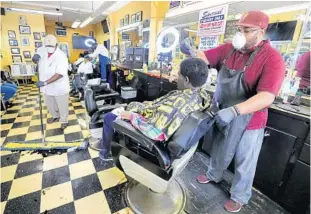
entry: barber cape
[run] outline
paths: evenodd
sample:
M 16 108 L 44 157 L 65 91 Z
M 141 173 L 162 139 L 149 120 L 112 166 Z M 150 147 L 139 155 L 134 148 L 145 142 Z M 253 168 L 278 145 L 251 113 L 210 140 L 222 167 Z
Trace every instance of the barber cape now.
M 133 102 L 128 105 L 126 110 L 128 111 L 137 113 L 144 117 L 148 122 L 156 128 L 164 133 L 166 140 L 168 140 L 180 126 L 185 118 L 191 113 L 195 111 L 202 111 L 206 110 L 209 106 L 211 101 L 210 96 L 205 89 L 187 89 L 181 90 L 172 91 L 166 95 L 155 100 L 151 102 L 145 102 L 141 103 L 137 102 Z

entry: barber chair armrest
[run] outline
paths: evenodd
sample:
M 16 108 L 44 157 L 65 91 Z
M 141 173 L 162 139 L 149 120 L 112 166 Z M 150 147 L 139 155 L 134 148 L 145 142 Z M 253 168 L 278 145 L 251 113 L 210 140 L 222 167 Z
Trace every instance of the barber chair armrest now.
M 147 149 L 151 152 L 155 152 L 160 165 L 163 169 L 167 169 L 170 166 L 171 162 L 169 156 L 165 150 L 163 143 L 164 142 L 158 142 L 151 139 L 146 136 L 136 129 L 128 122 L 121 120 L 118 120 L 114 121 L 114 129 L 118 132 L 125 135 L 139 143 L 139 146 L 141 146 Z
M 98 109 L 98 111 L 97 111 L 92 115 L 91 119 L 91 123 L 95 123 L 99 120 L 101 119 L 102 115 L 111 111 L 114 109 L 121 107 L 125 107 L 128 105 L 126 104 L 118 104 L 114 105 L 106 105 Z
M 95 96 L 95 102 L 98 101 L 108 99 L 118 98 L 119 97 L 119 93 L 117 92 L 111 92 L 113 93 L 106 94 Z

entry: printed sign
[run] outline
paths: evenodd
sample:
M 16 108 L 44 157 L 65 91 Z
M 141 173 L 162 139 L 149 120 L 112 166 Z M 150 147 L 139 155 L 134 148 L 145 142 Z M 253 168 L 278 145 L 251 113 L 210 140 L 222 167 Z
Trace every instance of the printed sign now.
M 203 2 L 201 1 L 184 1 L 183 3 L 183 7 L 187 7 Z
M 226 18 L 228 9 L 228 5 L 224 5 L 216 7 L 205 9 L 200 11 L 199 17 L 198 28 L 198 35 L 204 36 L 216 35 L 220 35 L 225 33 L 226 22 Z
M 225 42 L 227 40 L 231 40 L 234 36 L 236 33 L 238 28 L 237 23 L 240 21 L 238 20 L 231 20 L 226 22 L 226 27 L 224 37 Z
M 200 40 L 199 50 L 203 51 L 205 50 L 209 50 L 209 49 L 217 47 L 218 43 L 218 36 L 203 36 L 205 37 L 201 37 Z

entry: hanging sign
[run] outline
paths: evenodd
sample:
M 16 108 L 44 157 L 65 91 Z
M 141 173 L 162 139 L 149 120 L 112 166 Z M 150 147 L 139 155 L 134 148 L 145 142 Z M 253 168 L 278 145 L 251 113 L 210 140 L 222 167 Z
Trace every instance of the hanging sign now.
M 204 36 L 216 35 L 220 35 L 225 33 L 226 22 L 226 18 L 228 9 L 228 5 L 224 5 L 220 6 L 206 9 L 200 11 L 199 17 L 198 28 L 198 35 Z
M 209 50 L 209 49 L 217 47 L 218 43 L 218 36 L 204 36 L 200 38 L 199 50 L 203 51 L 205 50 Z

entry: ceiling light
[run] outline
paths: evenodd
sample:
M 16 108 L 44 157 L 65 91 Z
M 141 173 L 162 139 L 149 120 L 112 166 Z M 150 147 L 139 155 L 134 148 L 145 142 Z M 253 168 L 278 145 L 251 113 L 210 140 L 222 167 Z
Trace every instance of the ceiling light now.
M 72 25 L 71 28 L 77 28 L 81 23 L 81 21 L 79 20 L 75 20 Z
M 89 17 L 85 20 L 84 20 L 80 26 L 80 28 L 82 28 L 89 24 L 94 18 L 91 16 Z
M 50 15 L 61 16 L 64 14 L 61 12 L 46 11 L 38 10 L 27 9 L 17 8 L 5 8 L 9 11 L 23 12 L 27 13 L 40 14 Z

